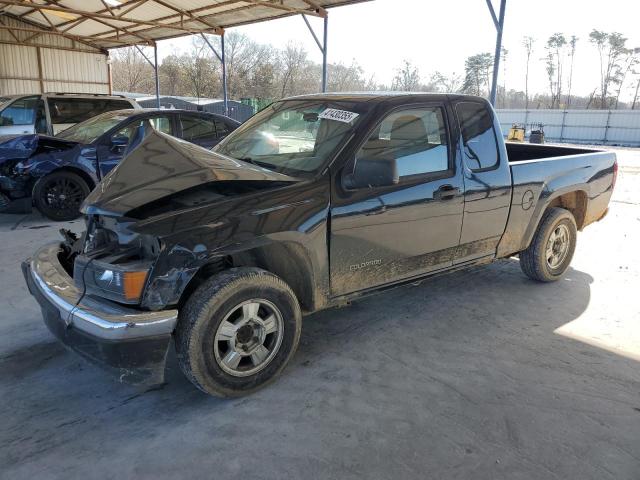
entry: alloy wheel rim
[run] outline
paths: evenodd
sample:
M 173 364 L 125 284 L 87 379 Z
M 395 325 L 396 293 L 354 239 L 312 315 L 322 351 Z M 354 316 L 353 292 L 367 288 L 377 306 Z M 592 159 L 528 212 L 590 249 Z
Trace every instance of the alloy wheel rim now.
M 284 331 L 284 324 L 281 312 L 273 303 L 263 299 L 252 299 L 241 303 L 232 309 L 225 317 L 216 330 L 214 341 L 214 356 L 217 363 L 223 371 L 233 376 L 242 377 L 252 375 L 264 369 L 275 357 L 281 345 Z
M 69 212 L 78 210 L 84 198 L 82 188 L 75 181 L 65 178 L 59 178 L 49 182 L 45 187 L 45 197 L 47 206 L 51 209 L 63 212 Z
M 556 226 L 551 233 L 548 239 L 545 251 L 545 256 L 548 267 L 552 269 L 557 269 L 565 260 L 569 250 L 570 238 L 569 230 L 566 225 L 562 224 Z

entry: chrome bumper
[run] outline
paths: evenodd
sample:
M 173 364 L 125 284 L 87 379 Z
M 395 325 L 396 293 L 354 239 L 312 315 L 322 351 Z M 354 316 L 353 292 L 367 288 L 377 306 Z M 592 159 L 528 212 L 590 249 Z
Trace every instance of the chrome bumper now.
M 122 306 L 107 300 L 96 299 L 83 294 L 75 285 L 58 260 L 61 247 L 59 243 L 45 245 L 31 258 L 22 263 L 22 268 L 28 288 L 40 305 L 45 325 L 61 342 L 84 357 L 114 373 L 120 381 L 139 385 L 159 384 L 164 381 L 164 369 L 172 334 L 177 322 L 178 312 L 174 309 L 155 312 L 145 312 Z
M 82 331 L 94 337 L 110 341 L 128 340 L 172 334 L 177 322 L 178 311 L 173 309 L 154 312 L 145 312 L 122 306 L 110 301 L 84 296 L 59 262 L 58 255 L 61 250 L 59 242 L 43 246 L 28 262 L 28 272 L 36 288 L 59 312 L 66 325 Z

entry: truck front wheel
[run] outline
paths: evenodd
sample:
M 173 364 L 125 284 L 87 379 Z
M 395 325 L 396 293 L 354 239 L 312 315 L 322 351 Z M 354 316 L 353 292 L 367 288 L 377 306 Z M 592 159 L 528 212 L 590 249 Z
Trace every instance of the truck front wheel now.
M 550 282 L 558 280 L 565 272 L 569 266 L 575 251 L 577 238 L 577 229 L 575 219 L 569 211 L 561 208 L 550 208 L 544 215 L 537 229 L 530 246 L 519 254 L 521 270 L 530 278 L 542 282 Z
M 200 285 L 180 310 L 178 326 L 175 335 L 177 356 L 180 367 L 189 380 L 205 393 L 227 397 L 249 394 L 273 381 L 283 370 L 294 354 L 299 341 L 301 329 L 301 311 L 295 295 L 288 285 L 275 275 L 257 268 L 234 268 L 217 274 Z

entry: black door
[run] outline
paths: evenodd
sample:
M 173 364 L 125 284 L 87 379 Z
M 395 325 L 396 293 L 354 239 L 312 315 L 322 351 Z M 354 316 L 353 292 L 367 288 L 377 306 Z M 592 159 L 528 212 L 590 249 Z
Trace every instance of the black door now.
M 397 109 L 386 116 L 368 137 L 351 162 L 337 174 L 331 212 L 330 267 L 332 294 L 341 295 L 404 279 L 451 266 L 455 249 L 459 243 L 463 211 L 462 180 L 454 161 L 455 157 L 448 133 L 445 110 L 442 104 Z
M 498 244 L 506 226 L 511 202 L 511 179 L 505 151 L 500 154 L 498 137 L 500 133 L 499 126 L 494 125 L 494 116 L 488 104 L 481 102 L 464 101 L 455 104 L 454 108 L 459 122 L 462 140 L 463 174 L 465 190 L 464 195 L 464 214 L 460 245 L 453 263 L 461 263 L 488 256 L 495 255 Z

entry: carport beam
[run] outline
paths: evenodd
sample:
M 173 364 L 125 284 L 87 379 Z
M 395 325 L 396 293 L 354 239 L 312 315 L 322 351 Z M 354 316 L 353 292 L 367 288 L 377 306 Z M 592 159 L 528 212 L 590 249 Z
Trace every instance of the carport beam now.
M 486 0 L 492 18 L 497 32 L 496 40 L 496 44 L 494 56 L 493 75 L 490 96 L 490 102 L 495 108 L 496 102 L 498 77 L 500 58 L 502 46 L 502 37 L 506 4 L 506 0 L 501 0 L 500 5 L 499 17 L 497 19 L 495 13 L 491 0 Z
M 155 83 L 156 105 L 156 106 L 159 110 L 160 107 L 159 85 L 158 64 L 158 54 L 157 43 L 154 43 L 154 63 Z
M 221 53 L 222 73 L 223 91 L 224 111 L 226 116 L 230 115 L 229 114 L 228 105 L 227 80 L 226 68 L 225 53 L 225 35 L 224 32 L 221 36 Z
M 223 91 L 224 113 L 227 117 L 229 113 L 228 108 L 227 79 L 226 71 L 225 48 L 225 36 L 223 32 L 220 36 L 221 40 L 221 54 L 218 54 L 217 50 L 214 47 L 209 41 L 204 34 L 200 33 L 201 36 L 205 42 L 221 63 L 222 67 L 222 81 Z
M 322 67 L 322 93 L 326 92 L 327 86 L 328 71 L 327 68 L 327 53 L 328 31 L 328 15 L 325 10 L 323 13 L 323 42 L 321 43 L 318 38 L 312 27 L 305 14 L 302 14 L 302 17 L 310 32 L 312 36 L 323 56 Z
M 328 15 L 325 14 L 323 21 L 324 21 L 324 35 L 323 42 L 324 44 L 322 52 L 323 54 L 322 88 L 322 92 L 325 93 L 327 89 L 328 72 L 327 67 L 327 52 L 328 30 Z
M 133 45 L 154 70 L 155 76 L 155 84 L 156 102 L 156 106 L 159 110 L 160 106 L 159 93 L 159 87 L 158 64 L 157 45 L 158 44 L 154 43 L 154 63 L 149 59 L 138 45 Z

